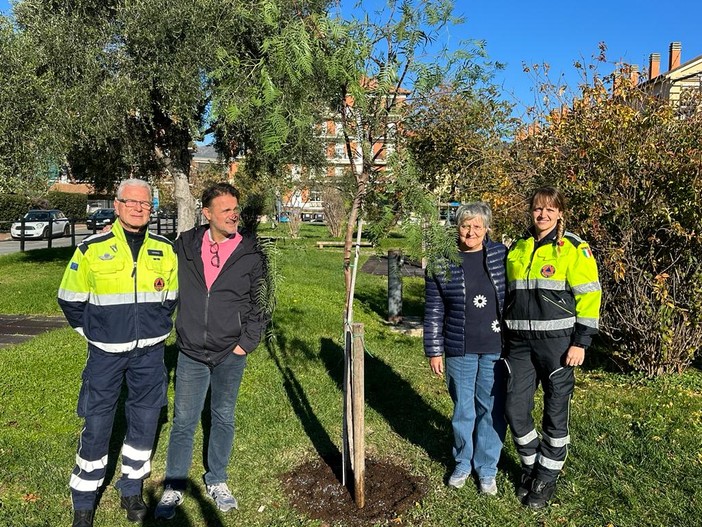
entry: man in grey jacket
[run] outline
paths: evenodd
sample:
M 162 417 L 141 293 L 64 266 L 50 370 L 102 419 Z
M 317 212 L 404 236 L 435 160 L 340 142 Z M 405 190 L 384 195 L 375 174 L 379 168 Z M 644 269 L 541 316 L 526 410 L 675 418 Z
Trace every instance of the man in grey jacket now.
M 176 374 L 174 413 L 167 458 L 165 490 L 155 512 L 155 518 L 168 519 L 174 518 L 176 508 L 183 500 L 193 453 L 193 438 L 208 392 L 211 388 L 211 420 L 205 481 L 208 496 L 214 500 L 219 510 L 226 512 L 238 505 L 227 485 L 227 470 L 234 437 L 234 411 L 248 353 L 252 352 L 258 344 L 267 323 L 267 313 L 257 300 L 266 275 L 265 259 L 254 240 L 238 232 L 240 213 L 238 190 L 226 183 L 218 183 L 206 189 L 202 197 L 203 214 L 210 224 L 183 232 L 176 242 L 179 267 L 180 304 L 176 324 L 179 353 Z

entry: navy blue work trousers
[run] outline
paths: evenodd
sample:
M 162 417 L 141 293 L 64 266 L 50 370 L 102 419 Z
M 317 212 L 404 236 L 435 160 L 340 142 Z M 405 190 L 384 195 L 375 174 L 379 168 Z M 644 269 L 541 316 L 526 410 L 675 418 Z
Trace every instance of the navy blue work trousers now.
M 115 485 L 124 497 L 141 494 L 143 481 L 150 472 L 150 462 L 161 409 L 167 402 L 167 391 L 168 377 L 164 362 L 164 344 L 160 344 L 146 348 L 139 348 L 123 353 L 108 353 L 92 345 L 88 345 L 88 357 L 82 376 L 82 382 L 78 402 L 78 415 L 84 418 L 84 427 L 80 435 L 75 465 L 70 480 L 70 485 L 74 510 L 89 510 L 94 508 L 98 490 L 103 486 L 108 458 L 108 452 L 118 401 L 123 383 L 127 385 L 127 397 L 125 403 L 126 431 L 122 448 L 121 478 Z

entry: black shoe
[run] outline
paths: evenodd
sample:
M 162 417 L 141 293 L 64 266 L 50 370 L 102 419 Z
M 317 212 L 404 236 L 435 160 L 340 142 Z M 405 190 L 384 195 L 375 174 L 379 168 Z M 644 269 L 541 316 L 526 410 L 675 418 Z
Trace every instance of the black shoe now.
M 525 499 L 529 493 L 531 489 L 533 479 L 531 473 L 532 472 L 522 472 L 519 485 L 516 491 L 516 495 L 520 501 Z
M 120 504 L 123 509 L 126 509 L 127 513 L 127 519 L 132 522 L 142 523 L 146 516 L 148 511 L 146 504 L 145 504 L 141 495 L 135 495 L 123 497 L 122 495 Z
M 72 527 L 93 527 L 94 510 L 75 510 L 73 520 Z
M 531 489 L 525 500 L 525 505 L 530 508 L 535 509 L 541 509 L 545 507 L 555 494 L 556 486 L 556 481 L 545 482 L 534 478 Z

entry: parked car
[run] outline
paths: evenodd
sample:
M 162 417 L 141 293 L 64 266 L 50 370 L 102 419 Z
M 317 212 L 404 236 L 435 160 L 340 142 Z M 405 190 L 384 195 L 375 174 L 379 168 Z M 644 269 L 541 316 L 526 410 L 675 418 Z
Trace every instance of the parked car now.
M 107 225 L 111 225 L 116 219 L 115 209 L 110 208 L 106 209 L 99 209 L 87 218 L 86 225 L 89 230 L 99 230 L 103 228 Z
M 11 225 L 11 237 L 14 239 L 26 238 L 43 239 L 65 235 L 70 235 L 70 222 L 61 210 L 31 210 L 26 213 L 24 217 L 24 225 L 23 227 L 20 219 Z M 50 229 L 50 219 L 51 221 L 51 232 Z

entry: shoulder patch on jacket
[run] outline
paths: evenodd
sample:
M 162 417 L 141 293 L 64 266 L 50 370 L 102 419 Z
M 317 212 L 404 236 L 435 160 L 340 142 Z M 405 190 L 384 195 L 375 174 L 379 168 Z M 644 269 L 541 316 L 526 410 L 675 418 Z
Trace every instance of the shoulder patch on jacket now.
M 169 246 L 173 246 L 173 243 L 167 238 L 161 235 L 156 234 L 149 231 L 148 236 L 153 239 L 168 244 Z
M 566 231 L 563 237 L 567 239 L 576 247 L 577 247 L 585 241 L 583 240 L 572 232 Z
M 78 247 L 84 255 L 85 254 L 90 245 L 91 245 L 111 239 L 115 237 L 114 233 L 110 232 L 104 233 L 97 233 L 86 238 L 80 243 Z

